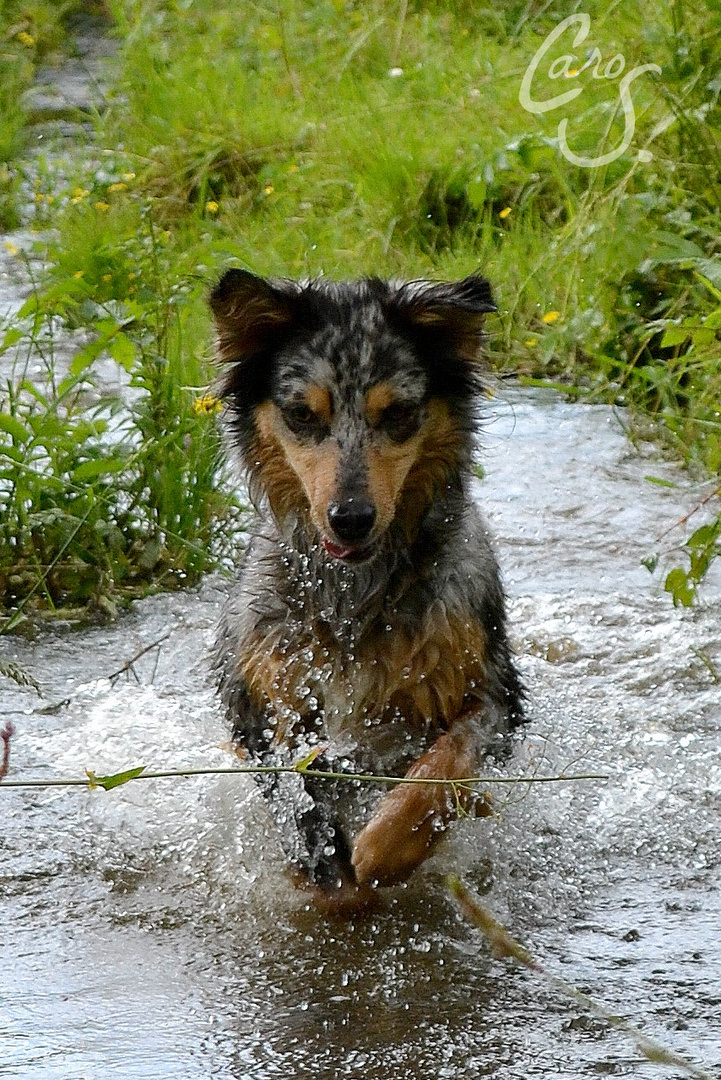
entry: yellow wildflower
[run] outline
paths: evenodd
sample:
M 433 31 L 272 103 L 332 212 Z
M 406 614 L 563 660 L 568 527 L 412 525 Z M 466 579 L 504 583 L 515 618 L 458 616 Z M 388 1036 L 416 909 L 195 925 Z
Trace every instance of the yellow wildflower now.
M 208 200 L 205 207 L 207 213 L 216 214 L 219 209 L 219 205 L 217 201 L 213 200 Z
M 270 195 L 274 192 L 274 188 L 273 186 L 269 184 L 264 188 L 264 192 L 266 195 Z
M 193 403 L 193 412 L 197 415 L 211 415 L 222 410 L 223 406 L 221 401 L 215 396 L 211 394 L 205 394 L 195 399 Z
M 83 278 L 84 276 L 84 272 L 85 271 L 81 270 L 74 273 L 73 276 L 74 279 L 79 280 Z
M 112 281 L 112 275 L 110 274 L 106 274 L 102 276 L 102 280 L 104 283 L 108 283 Z
M 558 320 L 560 316 L 560 312 L 556 310 L 550 310 L 542 316 L 542 321 L 546 324 L 551 324 Z
M 127 190 L 127 184 L 120 182 L 109 185 L 108 190 L 109 193 L 112 193 Z
M 34 47 L 36 39 L 31 35 L 25 31 L 20 31 L 17 35 L 17 39 L 24 45 L 29 48 Z
M 109 205 L 107 202 L 99 201 L 94 204 L 95 208 L 99 211 L 106 211 L 109 209 Z
M 508 206 L 499 212 L 499 218 L 503 219 L 507 218 L 511 213 L 511 208 L 512 207 Z
M 538 339 L 533 337 L 528 339 L 527 339 L 524 344 L 528 347 L 533 347 L 537 345 L 538 341 Z
M 131 181 L 135 178 L 136 174 L 133 172 L 127 172 L 122 174 L 122 179 L 127 182 Z
M 10 241 L 6 241 L 4 246 L 10 255 L 14 257 L 18 254 L 20 249 L 14 244 Z

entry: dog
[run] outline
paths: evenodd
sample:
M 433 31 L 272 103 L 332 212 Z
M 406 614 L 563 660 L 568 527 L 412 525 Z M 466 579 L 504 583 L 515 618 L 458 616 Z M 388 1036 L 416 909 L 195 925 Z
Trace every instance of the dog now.
M 258 776 L 292 865 L 321 898 L 360 900 L 376 888 L 403 882 L 421 864 L 450 823 L 461 814 L 489 812 L 484 797 L 461 785 L 397 783 L 377 801 L 377 788 L 336 774 L 360 772 L 449 781 L 476 776 L 484 759 L 505 757 L 513 730 L 523 721 L 524 692 L 507 641 L 504 593 L 485 525 L 469 495 L 473 445 L 483 387 L 481 359 L 483 317 L 495 309 L 489 283 L 477 273 L 457 282 L 389 282 L 374 278 L 345 282 L 264 279 L 241 269 L 227 270 L 210 295 L 231 441 L 238 453 L 258 515 L 237 584 L 225 608 L 218 640 L 219 684 L 238 753 L 258 766 L 290 766 L 309 754 L 311 772 L 272 772 Z

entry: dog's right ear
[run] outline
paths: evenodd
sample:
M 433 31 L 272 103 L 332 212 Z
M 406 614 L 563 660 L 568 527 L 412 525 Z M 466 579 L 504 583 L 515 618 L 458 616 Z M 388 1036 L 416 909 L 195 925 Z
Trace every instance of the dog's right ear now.
M 271 282 L 242 269 L 230 269 L 223 276 L 210 294 L 209 303 L 214 315 L 217 333 L 218 358 L 222 363 L 237 364 L 246 361 L 278 344 L 298 313 L 296 309 L 298 290 L 294 282 Z

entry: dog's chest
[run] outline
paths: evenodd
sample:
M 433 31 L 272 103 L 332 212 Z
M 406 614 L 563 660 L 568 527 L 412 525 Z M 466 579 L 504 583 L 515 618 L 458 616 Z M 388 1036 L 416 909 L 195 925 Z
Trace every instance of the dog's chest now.
M 268 628 L 245 647 L 239 663 L 249 689 L 259 704 L 270 707 L 279 739 L 296 726 L 316 728 L 321 736 L 333 739 L 345 731 L 358 740 L 365 731 L 388 721 L 402 724 L 409 731 L 446 727 L 460 714 L 468 697 L 480 696 L 484 682 L 484 634 L 474 617 L 450 612 L 437 600 L 414 625 L 403 617 L 382 617 L 374 621 L 356 640 L 351 634 L 334 634 L 330 625 L 322 620 L 289 634 L 287 625 Z

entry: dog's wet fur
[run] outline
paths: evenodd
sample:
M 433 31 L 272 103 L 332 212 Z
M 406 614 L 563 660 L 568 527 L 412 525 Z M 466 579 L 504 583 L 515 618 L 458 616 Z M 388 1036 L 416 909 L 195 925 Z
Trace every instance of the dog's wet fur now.
M 455 283 L 382 281 L 374 278 L 353 282 L 266 280 L 237 269 L 227 271 L 211 294 L 230 430 L 259 513 L 237 584 L 225 610 L 218 644 L 220 686 L 239 754 L 256 764 L 287 765 L 316 750 L 312 768 L 452 780 L 477 775 L 485 758 L 505 755 L 511 732 L 523 720 L 523 693 L 507 642 L 504 597 L 485 525 L 469 495 L 473 443 L 482 388 L 480 355 L 484 314 L 494 310 L 489 283 L 477 273 Z M 369 785 L 296 774 L 259 776 L 290 861 L 323 900 L 354 904 L 376 887 L 404 881 L 425 858 L 438 837 L 459 813 L 488 813 L 485 798 L 444 785 L 395 784 L 368 810 Z

